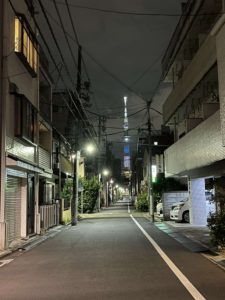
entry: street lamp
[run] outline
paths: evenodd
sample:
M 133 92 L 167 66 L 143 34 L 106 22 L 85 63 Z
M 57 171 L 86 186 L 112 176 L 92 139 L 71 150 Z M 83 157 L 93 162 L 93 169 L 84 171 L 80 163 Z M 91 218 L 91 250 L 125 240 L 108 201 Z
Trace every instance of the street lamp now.
M 90 144 L 89 144 L 80 150 L 77 150 L 75 155 L 74 153 L 72 156 L 73 160 L 73 197 L 71 205 L 71 224 L 72 226 L 77 225 L 78 217 L 78 211 L 79 191 L 79 164 L 81 153 L 81 152 L 83 149 L 86 153 L 91 154 L 95 151 L 95 149 L 94 145 Z
M 111 194 L 110 192 L 111 196 L 111 203 L 113 203 L 113 185 L 114 181 L 112 178 L 110 181 L 110 190 Z
M 106 180 L 106 184 L 105 195 L 105 204 L 107 208 L 108 206 L 108 196 L 109 198 L 108 191 L 108 180 Z M 105 183 L 104 176 L 105 178 L 109 176 L 110 172 L 108 169 L 103 169 L 102 172 L 103 177 L 104 175 L 103 180 L 103 186 L 105 186 L 104 183 Z

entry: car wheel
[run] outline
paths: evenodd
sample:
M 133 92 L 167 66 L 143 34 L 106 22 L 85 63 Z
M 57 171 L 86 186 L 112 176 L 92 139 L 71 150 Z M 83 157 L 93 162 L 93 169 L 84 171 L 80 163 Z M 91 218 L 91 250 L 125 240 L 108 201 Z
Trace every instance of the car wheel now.
M 185 223 L 189 223 L 190 220 L 189 215 L 189 211 L 185 211 L 183 214 L 183 220 Z

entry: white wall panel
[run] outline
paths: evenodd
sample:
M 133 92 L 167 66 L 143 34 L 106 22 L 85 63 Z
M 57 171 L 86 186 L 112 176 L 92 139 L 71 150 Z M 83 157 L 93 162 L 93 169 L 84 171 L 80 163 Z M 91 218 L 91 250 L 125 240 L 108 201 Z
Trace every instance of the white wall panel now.
M 206 166 L 218 161 L 225 159 L 225 147 L 222 146 L 221 126 L 220 121 L 220 112 L 218 111 L 203 122 L 179 140 L 165 151 L 165 160 L 166 176 L 177 175 L 181 173 L 185 173 L 186 171 Z

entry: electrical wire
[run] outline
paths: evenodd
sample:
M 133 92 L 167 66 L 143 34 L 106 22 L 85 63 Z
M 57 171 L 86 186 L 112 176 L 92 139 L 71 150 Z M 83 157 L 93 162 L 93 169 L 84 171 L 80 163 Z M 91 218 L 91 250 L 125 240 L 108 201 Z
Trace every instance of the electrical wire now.
M 66 3 L 67 10 L 69 17 L 72 28 L 78 47 L 80 46 L 80 44 L 76 28 L 72 17 L 71 12 L 69 8 L 69 5 L 67 0 L 65 0 L 65 5 Z M 90 78 L 85 61 L 84 62 L 83 55 L 81 58 L 84 68 L 88 81 L 91 82 Z M 95 98 L 95 96 L 93 93 L 93 99 L 96 110 L 99 111 L 99 108 L 97 102 Z M 66 33 L 65 34 L 66 36 Z M 81 74 L 80 75 L 81 77 Z
M 168 13 L 152 13 L 136 12 L 132 12 L 119 10 L 105 9 L 92 7 L 80 5 L 75 5 L 77 4 L 70 3 L 69 6 L 72 7 L 80 9 L 82 9 L 94 11 L 105 13 L 115 14 L 122 15 L 127 15 L 142 16 L 161 17 L 174 17 L 191 16 L 189 17 L 196 16 L 208 16 L 221 15 L 225 14 L 223 12 L 217 13 L 198 14 L 186 14 Z M 57 3 L 61 5 L 65 5 L 65 3 L 61 1 L 58 0 Z M 51 1 L 53 0 L 49 0 Z
M 61 74 L 57 63 L 56 62 L 53 56 L 46 40 L 43 35 L 39 25 L 34 15 L 32 15 L 32 18 L 35 24 L 36 28 L 37 28 L 45 46 L 54 65 L 56 69 L 60 75 L 61 79 L 65 86 L 68 94 L 70 98 L 72 103 L 75 105 L 74 100 L 68 88 L 64 78 Z M 68 107 L 68 108 L 71 112 L 75 119 L 76 118 L 77 118 L 74 114 L 73 110 L 70 107 L 70 106 L 67 101 L 65 102 Z M 16 14 L 15 8 L 13 6 L 11 2 L 11 0 L 8 0 L 15 14 Z M 90 131 L 89 130 L 89 134 L 92 139 L 93 137 Z M 29 11 L 29 7 L 27 4 L 28 9 Z M 80 113 L 79 109 L 78 112 L 79 113 Z
M 66 33 L 65 28 L 63 24 L 62 19 L 60 13 L 58 9 L 58 7 L 55 0 L 53 1 L 55 9 L 59 19 L 61 26 L 62 29 L 67 43 L 68 47 L 70 51 L 71 56 L 76 69 L 78 69 L 77 63 L 73 52 L 71 46 L 69 42 L 68 37 Z
M 78 46 L 81 46 L 79 41 L 77 31 L 72 17 L 71 12 L 69 8 L 69 5 L 67 0 L 65 0 L 65 4 L 67 8 L 67 10 L 69 17 L 72 28 L 76 41 L 76 42 Z M 83 59 L 83 58 L 82 56 L 82 60 L 86 74 L 89 81 L 90 81 L 90 78 L 87 70 L 86 65 Z
M 37 0 L 39 4 L 44 15 L 45 19 L 47 23 L 52 36 L 57 48 L 60 55 L 61 59 L 63 63 L 64 68 L 66 69 L 67 75 L 68 75 L 71 82 L 73 84 L 72 78 L 71 78 L 69 70 L 66 64 L 60 48 L 54 33 L 52 27 L 46 14 L 46 12 L 42 2 L 42 0 Z M 79 108 L 77 106 L 72 96 L 71 99 L 76 108 L 77 111 L 81 118 L 81 119 L 84 123 L 84 125 L 87 121 L 88 120 L 84 120 Z M 75 98 L 77 98 L 82 109 L 84 110 L 83 106 L 79 98 L 79 96 L 75 89 Z M 92 135 L 89 128 L 87 127 L 91 135 L 92 137 Z M 70 95 L 71 93 L 71 91 L 69 90 L 68 91 Z M 73 95 L 74 93 L 74 91 L 72 91 Z
M 119 78 L 114 74 L 111 72 L 99 62 L 83 47 L 82 48 L 84 53 L 97 65 L 107 74 L 117 82 L 120 83 L 121 86 L 126 88 L 129 91 L 133 93 L 139 97 L 145 102 L 145 101 L 140 94 L 139 94 L 125 83 Z M 51 18 L 54 23 L 60 27 L 60 25 L 57 21 L 47 9 L 46 10 L 46 14 Z M 70 33 L 66 32 L 69 37 L 74 41 L 77 42 Z M 39 1 L 41 0 L 37 0 Z
M 146 103 L 146 101 L 143 97 L 143 96 L 138 93 L 126 84 L 120 79 L 115 75 L 108 70 L 100 63 L 84 48 L 83 49 L 84 53 L 97 65 L 107 74 L 122 86 L 126 88 L 126 89 L 139 97 Z M 60 25 L 56 20 L 47 9 L 46 12 L 56 25 L 60 26 Z M 161 83 L 163 79 L 163 77 L 161 77 L 154 90 L 153 89 L 154 93 L 151 94 L 155 95 L 154 94 Z M 67 31 L 66 33 L 73 41 L 77 42 Z M 153 109 L 152 107 L 151 109 Z M 152 95 L 151 96 L 152 98 Z

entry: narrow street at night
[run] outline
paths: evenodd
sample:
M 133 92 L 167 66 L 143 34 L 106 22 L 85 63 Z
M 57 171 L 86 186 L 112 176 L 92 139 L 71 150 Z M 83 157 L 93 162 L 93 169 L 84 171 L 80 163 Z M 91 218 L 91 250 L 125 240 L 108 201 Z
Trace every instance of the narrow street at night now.
M 225 272 L 198 253 L 194 253 L 184 247 L 172 238 L 158 229 L 145 218 L 134 218 L 172 262 L 169 267 L 166 263 L 167 259 L 162 253 L 159 254 L 131 217 L 126 204 L 121 204 L 105 210 L 104 218 L 95 218 L 83 220 L 77 226 L 64 228 L 59 234 L 28 251 L 11 255 L 5 259 L 14 258 L 11 262 L 0 268 L 1 299 L 15 300 L 20 299 L 118 299 L 133 299 L 137 300 L 146 299 L 178 299 L 213 299 L 217 300 L 225 298 L 224 284 L 225 280 Z M 174 270 L 174 265 L 178 268 L 181 274 Z
M 0 0 L 0 300 L 187 300 L 225 300 L 225 58 L 225 0 L 40 0 Z

